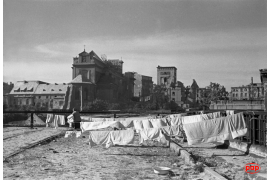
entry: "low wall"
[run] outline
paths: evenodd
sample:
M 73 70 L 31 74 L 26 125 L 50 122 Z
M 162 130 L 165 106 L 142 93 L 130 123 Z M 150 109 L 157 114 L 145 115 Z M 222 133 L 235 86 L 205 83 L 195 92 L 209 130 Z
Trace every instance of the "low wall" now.
M 237 109 L 241 110 L 245 109 L 250 110 L 264 110 L 265 106 L 264 104 L 211 104 L 209 108 L 212 110 L 216 110 L 220 109 L 225 110 L 223 109 L 233 110 L 237 110 Z

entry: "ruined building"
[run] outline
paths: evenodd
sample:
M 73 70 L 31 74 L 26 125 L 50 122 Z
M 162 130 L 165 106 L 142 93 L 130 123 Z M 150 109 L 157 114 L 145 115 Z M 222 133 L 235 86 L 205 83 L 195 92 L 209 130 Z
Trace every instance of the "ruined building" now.
M 50 109 L 71 109 L 75 107 L 79 109 L 96 99 L 106 100 L 108 102 L 118 102 L 119 100 L 127 98 L 130 93 L 131 89 L 127 89 L 130 85 L 127 83 L 135 83 L 130 81 L 123 75 L 122 70 L 123 61 L 115 59 L 113 60 L 100 59 L 94 51 L 88 52 L 84 51 L 80 53 L 78 57 L 73 57 L 72 72 L 72 81 L 66 84 L 52 84 L 41 81 L 18 81 L 14 86 L 9 95 L 12 100 L 8 103 L 19 105 L 36 105 L 37 103 Z

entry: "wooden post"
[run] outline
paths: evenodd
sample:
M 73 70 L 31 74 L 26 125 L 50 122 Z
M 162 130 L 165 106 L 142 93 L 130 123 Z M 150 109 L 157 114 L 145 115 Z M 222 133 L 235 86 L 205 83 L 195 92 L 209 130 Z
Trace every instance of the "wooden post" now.
M 255 121 L 255 119 L 251 120 L 254 122 L 252 122 L 253 128 L 252 138 L 252 142 L 255 146 L 256 140 L 255 138 L 256 134 Z M 253 117 L 254 117 L 254 116 L 253 115 Z
M 83 94 L 82 89 L 83 89 L 81 84 L 81 112 L 83 109 Z
M 34 123 L 33 117 L 33 113 L 31 111 L 31 129 L 33 129 L 33 121 Z

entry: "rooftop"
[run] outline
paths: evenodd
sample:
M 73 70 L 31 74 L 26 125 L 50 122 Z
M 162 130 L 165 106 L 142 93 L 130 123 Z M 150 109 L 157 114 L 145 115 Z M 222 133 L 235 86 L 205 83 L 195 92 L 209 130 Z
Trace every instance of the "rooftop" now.
M 158 69 L 165 68 L 163 69 L 169 68 L 173 68 L 177 70 L 177 68 L 173 66 L 169 66 L 163 67 L 158 65 L 157 69 L 158 67 Z

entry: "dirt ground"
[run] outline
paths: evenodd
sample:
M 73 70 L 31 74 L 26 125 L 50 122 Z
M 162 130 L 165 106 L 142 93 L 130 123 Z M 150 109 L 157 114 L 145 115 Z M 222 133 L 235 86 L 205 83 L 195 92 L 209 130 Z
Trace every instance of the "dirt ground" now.
M 148 146 L 133 146 L 129 147 L 125 146 L 120 147 L 120 146 L 111 147 L 107 149 L 101 146 L 96 146 L 91 148 L 88 144 L 88 137 L 82 138 L 71 137 L 67 138 L 62 137 L 52 141 L 41 144 L 9 158 L 3 163 L 3 178 L 8 180 L 13 179 L 56 179 L 60 180 L 73 179 L 91 179 L 95 180 L 102 179 L 102 180 L 109 179 L 125 180 L 132 179 L 191 179 L 203 179 L 207 180 L 216 179 L 203 172 L 200 173 L 190 166 L 185 164 L 182 159 L 177 156 L 165 146 L 161 146 L 155 147 L 153 143 Z M 172 168 L 172 172 L 168 175 L 158 175 L 154 173 L 153 168 L 157 166 L 164 166 Z M 3 145 L 5 146 L 5 140 Z
M 217 149 L 216 146 L 223 143 L 216 143 L 207 143 L 189 146 L 187 143 L 182 143 L 181 145 L 186 148 L 187 151 L 192 154 L 194 159 L 197 161 L 202 162 L 210 167 L 215 171 L 227 179 L 232 180 L 244 179 L 247 180 L 254 180 L 252 179 L 260 180 L 267 179 L 263 178 L 267 173 L 267 158 L 262 157 L 251 154 L 245 154 L 245 152 L 233 148 L 223 149 Z M 260 164 L 261 170 L 259 174 L 249 174 L 244 171 L 243 168 L 247 163 L 254 163 Z

